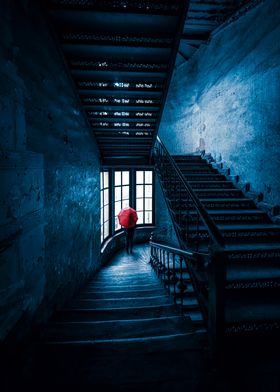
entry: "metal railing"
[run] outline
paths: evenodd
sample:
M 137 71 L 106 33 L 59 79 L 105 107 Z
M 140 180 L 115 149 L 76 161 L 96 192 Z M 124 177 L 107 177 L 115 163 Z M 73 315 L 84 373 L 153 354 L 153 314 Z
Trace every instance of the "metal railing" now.
M 188 182 L 184 177 L 174 160 L 158 136 L 154 148 L 155 166 L 163 186 L 163 190 L 171 207 L 170 212 L 173 216 L 173 222 L 181 243 L 182 247 L 187 249 L 191 248 L 195 251 L 199 251 L 201 246 L 205 252 L 209 245 L 213 244 L 222 248 L 224 247 L 224 240 L 218 228 L 198 198 Z M 208 243 L 206 242 L 208 237 Z
M 170 274 L 169 258 L 172 253 L 176 255 L 171 257 L 173 263 L 173 257 L 179 257 L 179 272 L 184 262 L 187 267 L 203 317 L 208 328 L 209 352 L 214 356 L 221 352 L 222 348 L 225 329 L 225 291 L 227 256 L 224 240 L 218 228 L 212 219 L 171 156 L 158 136 L 154 148 L 155 168 L 163 191 L 180 246 L 182 250 L 172 248 L 151 242 L 152 246 L 151 251 L 160 275 L 167 273 L 167 279 Z M 181 273 L 179 273 L 177 284 L 182 278 Z M 173 271 L 171 276 L 176 276 Z M 185 286 L 181 284 L 182 290 Z
M 154 242 L 151 238 L 150 244 L 151 248 L 150 262 L 158 277 L 163 282 L 164 286 L 168 290 L 170 295 L 172 295 L 175 303 L 180 304 L 182 313 L 184 313 L 184 299 L 190 289 L 190 281 L 189 266 L 190 264 L 194 265 L 197 260 L 197 255 L 190 251 L 187 251 Z M 206 292 L 205 291 L 203 301 L 198 303 L 203 303 L 204 305 L 200 310 L 205 320 L 207 319 L 207 309 L 205 296 Z M 205 290 L 205 278 L 201 280 L 201 286 L 203 283 Z M 201 255 L 201 257 L 206 256 L 207 258 L 207 255 Z

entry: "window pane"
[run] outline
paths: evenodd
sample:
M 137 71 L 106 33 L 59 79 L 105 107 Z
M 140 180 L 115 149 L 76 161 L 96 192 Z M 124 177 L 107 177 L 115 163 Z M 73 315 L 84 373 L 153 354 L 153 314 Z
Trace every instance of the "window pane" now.
M 116 187 L 115 190 L 115 201 L 120 201 L 121 199 L 121 187 Z
M 139 184 L 143 184 L 143 173 L 145 172 L 141 171 L 137 171 L 136 174 L 136 183 Z
M 117 230 L 121 228 L 120 224 L 119 226 L 119 221 L 117 215 L 115 218 L 115 230 Z
M 100 187 L 102 190 L 103 186 L 103 172 L 101 172 L 100 175 Z
M 122 199 L 129 199 L 129 186 L 124 186 L 122 190 Z
M 108 188 L 109 184 L 109 173 L 107 172 L 102 173 L 104 174 L 104 188 Z
M 152 210 L 152 198 L 146 198 L 145 201 L 145 210 Z
M 115 202 L 115 216 L 117 216 L 120 211 L 122 207 L 121 206 L 121 202 Z
M 143 211 L 143 200 L 142 198 L 140 199 L 136 199 L 136 208 L 137 212 L 139 211 Z
M 129 206 L 129 200 L 123 200 L 122 204 L 122 208 L 130 207 Z
M 104 211 L 102 207 L 100 211 L 101 219 L 101 226 L 103 224 L 104 218 Z
M 109 204 L 109 191 L 110 190 L 106 189 L 104 191 L 104 205 Z
M 145 171 L 145 183 L 148 184 L 152 184 L 152 180 L 153 176 L 152 178 L 153 172 L 151 171 Z
M 146 212 L 145 213 L 145 223 L 152 223 L 152 212 L 150 211 Z
M 103 201 L 103 191 L 101 191 L 100 194 L 100 208 L 102 208 L 104 204 Z
M 115 185 L 121 185 L 121 173 L 120 171 L 116 171 L 115 174 Z
M 108 221 L 109 217 L 109 205 L 107 205 L 104 209 L 104 221 Z
M 143 224 L 143 212 L 137 212 L 138 216 L 138 219 L 137 224 Z
M 137 185 L 136 188 L 136 198 L 140 198 L 143 197 L 143 185 Z
M 104 231 L 103 230 L 103 226 L 101 226 L 101 242 L 102 242 L 104 238 L 103 237 Z
M 152 197 L 152 185 L 146 185 L 145 188 L 145 197 Z
M 128 185 L 129 183 L 129 171 L 123 171 L 122 174 L 123 174 L 122 179 L 122 184 L 124 185 Z
M 106 222 L 104 226 L 104 238 L 108 237 L 109 233 L 109 222 Z

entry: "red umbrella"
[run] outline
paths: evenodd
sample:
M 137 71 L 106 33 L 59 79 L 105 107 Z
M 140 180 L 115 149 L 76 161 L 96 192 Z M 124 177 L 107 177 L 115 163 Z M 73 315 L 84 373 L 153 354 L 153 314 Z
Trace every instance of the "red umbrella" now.
M 124 227 L 125 228 L 131 228 L 135 226 L 138 219 L 137 213 L 133 208 L 129 207 L 121 209 L 121 210 L 118 215 L 118 217 L 120 225 Z

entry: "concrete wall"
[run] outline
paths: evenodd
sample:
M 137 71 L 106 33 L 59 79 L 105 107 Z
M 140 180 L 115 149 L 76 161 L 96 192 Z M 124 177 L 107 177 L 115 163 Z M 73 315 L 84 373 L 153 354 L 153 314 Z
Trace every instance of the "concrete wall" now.
M 0 341 L 14 329 L 16 337 L 20 337 L 19 330 L 23 335 L 29 327 L 31 321 L 38 323 L 47 319 L 53 310 L 61 305 L 99 265 L 100 249 L 99 202 L 99 162 L 97 149 L 89 129 L 80 110 L 79 104 L 59 53 L 38 6 L 39 2 L 3 0 L 0 5 L 0 163 L 1 186 L 0 201 L 1 206 L 0 221 Z
M 224 160 L 244 182 L 250 182 L 254 191 L 264 192 L 265 200 L 280 204 L 280 178 L 278 174 L 280 165 L 280 156 L 279 152 L 280 140 L 280 15 L 279 0 L 266 0 L 215 35 L 209 43 L 198 50 L 193 58 L 176 69 L 169 91 L 159 135 L 172 153 L 189 153 L 199 149 L 211 153 L 215 158 Z

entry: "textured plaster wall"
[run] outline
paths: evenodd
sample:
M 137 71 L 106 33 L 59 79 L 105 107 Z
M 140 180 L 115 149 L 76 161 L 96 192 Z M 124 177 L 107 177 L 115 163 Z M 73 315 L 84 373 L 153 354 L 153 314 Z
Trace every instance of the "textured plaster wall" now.
M 15 332 L 22 330 L 23 323 L 29 327 L 31 320 L 40 322 L 48 318 L 52 311 L 61 305 L 99 265 L 100 245 L 99 206 L 99 161 L 97 148 L 82 114 L 76 97 L 60 55 L 38 6 L 38 2 L 3 0 L 0 5 L 0 168 L 1 181 L 0 202 L 0 342 L 16 325 Z
M 280 165 L 280 156 L 279 152 L 280 140 L 280 17 L 279 0 L 267 0 L 233 23 L 229 25 L 214 36 L 208 45 L 201 47 L 192 59 L 177 68 L 173 76 L 164 112 L 159 134 L 172 153 L 189 153 L 200 149 L 211 153 L 215 158 L 224 160 L 243 181 L 250 182 L 253 190 L 263 192 L 266 200 L 280 204 L 280 178 L 278 174 Z

